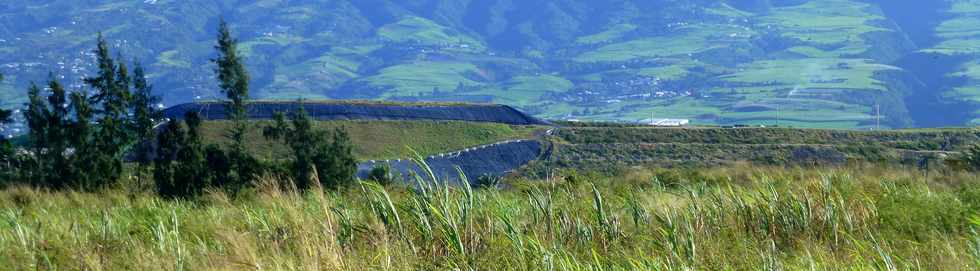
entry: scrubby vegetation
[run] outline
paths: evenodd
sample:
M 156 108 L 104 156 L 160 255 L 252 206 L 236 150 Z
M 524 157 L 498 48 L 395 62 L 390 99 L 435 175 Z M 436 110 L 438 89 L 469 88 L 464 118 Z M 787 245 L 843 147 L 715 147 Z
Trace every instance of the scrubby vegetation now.
M 737 167 L 695 171 L 635 169 L 624 175 L 606 177 L 590 174 L 531 181 L 509 181 L 504 190 L 444 186 L 426 181 L 419 186 L 380 186 L 368 183 L 336 191 L 311 190 L 299 193 L 270 178 L 246 195 L 234 197 L 213 190 L 197 200 L 161 200 L 155 196 L 123 187 L 89 193 L 10 187 L 0 193 L 0 263 L 12 269 L 222 269 L 363 269 L 598 270 L 624 269 L 659 270 L 710 269 L 921 269 L 972 270 L 980 264 L 980 201 L 980 179 L 974 174 L 933 175 L 927 179 L 921 172 L 887 168 L 869 168 L 836 170 Z
M 632 166 L 703 167 L 747 162 L 758 165 L 779 166 L 839 166 L 859 164 L 884 164 L 926 169 L 935 169 L 943 166 L 944 159 L 966 151 L 980 142 L 980 132 L 971 128 L 871 131 L 772 128 L 656 128 L 639 126 L 606 124 L 592 125 L 580 123 L 562 129 L 549 141 L 553 148 L 552 155 L 546 160 L 534 164 L 525 171 L 533 176 L 546 176 L 548 170 L 556 168 L 573 168 L 606 171 Z
M 946 151 L 963 150 L 980 140 L 980 130 L 973 128 L 870 131 L 811 129 L 769 128 L 744 128 L 734 129 L 700 128 L 693 129 L 657 128 L 640 126 L 626 127 L 585 127 L 563 129 L 559 135 L 562 140 L 572 143 L 688 143 L 723 144 L 808 144 L 815 145 L 878 144 L 900 149 L 915 150 Z

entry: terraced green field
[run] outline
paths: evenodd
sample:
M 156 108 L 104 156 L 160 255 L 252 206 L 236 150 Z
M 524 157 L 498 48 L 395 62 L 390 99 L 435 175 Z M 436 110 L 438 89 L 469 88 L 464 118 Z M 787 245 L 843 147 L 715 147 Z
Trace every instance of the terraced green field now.
M 636 121 L 652 117 L 691 118 L 695 124 L 785 124 L 802 127 L 875 128 L 876 106 L 882 107 L 882 127 L 893 128 L 980 123 L 980 78 L 980 0 L 947 0 L 935 10 L 923 9 L 915 20 L 894 12 L 895 2 L 880 0 L 807 0 L 782 2 L 729 0 L 717 1 L 665 0 L 567 3 L 559 5 L 545 1 L 479 1 L 439 0 L 402 2 L 393 0 L 312 2 L 231 0 L 223 4 L 203 1 L 144 1 L 112 0 L 89 6 L 66 0 L 49 1 L 29 0 L 0 9 L 0 71 L 10 76 L 0 88 L 0 106 L 17 107 L 29 81 L 43 80 L 50 70 L 74 83 L 94 69 L 87 57 L 97 30 L 103 30 L 119 52 L 145 61 L 166 104 L 221 97 L 210 75 L 214 24 L 218 15 L 226 15 L 239 37 L 253 77 L 253 97 L 264 99 L 352 99 L 487 102 L 508 104 L 541 117 L 561 119 Z M 920 53 L 967 56 L 967 60 L 939 78 L 965 81 L 951 86 L 928 86 L 930 75 L 912 74 L 899 60 Z M 954 115 L 969 115 L 965 121 L 936 122 L 914 115 L 938 109 L 957 110 Z M 908 100 L 937 100 L 930 109 L 915 108 Z M 912 42 L 925 40 L 934 34 L 935 42 Z M 914 29 L 932 27 L 921 34 Z M 47 10 L 65 11 L 56 16 Z M 943 19 L 931 26 L 932 18 Z
M 949 18 L 938 25 L 936 29 L 937 35 L 941 41 L 932 47 L 922 51 L 950 55 L 967 55 L 971 60 L 959 65 L 952 74 L 947 74 L 948 77 L 955 77 L 965 79 L 964 83 L 947 90 L 943 93 L 943 97 L 953 102 L 958 102 L 970 104 L 976 108 L 980 107 L 980 1 L 972 0 L 957 0 L 951 2 L 949 9 L 945 11 Z M 975 125 L 980 124 L 980 110 L 972 113 L 971 123 Z

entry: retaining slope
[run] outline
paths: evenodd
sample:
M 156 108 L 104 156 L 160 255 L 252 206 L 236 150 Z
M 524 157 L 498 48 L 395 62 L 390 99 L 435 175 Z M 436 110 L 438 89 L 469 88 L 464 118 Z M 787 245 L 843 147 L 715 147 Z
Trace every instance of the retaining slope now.
M 442 181 L 459 182 L 459 174 L 455 167 L 459 166 L 471 184 L 481 176 L 489 176 L 498 177 L 503 176 L 539 158 L 542 152 L 543 144 L 536 140 L 513 140 L 475 147 L 460 151 L 429 156 L 425 160 L 436 176 Z M 370 161 L 359 164 L 358 176 L 363 179 L 367 179 L 370 172 L 373 167 L 380 164 L 390 164 L 392 169 L 408 180 L 412 173 L 417 173 L 423 176 L 427 176 L 421 168 L 410 160 L 390 160 L 386 161 Z
M 330 103 L 270 102 L 254 102 L 247 107 L 249 119 L 272 119 L 277 112 L 297 112 L 302 106 L 314 119 L 321 120 L 434 120 L 488 122 L 493 122 L 514 125 L 552 125 L 547 122 L 533 117 L 506 105 L 484 105 L 470 104 L 448 105 L 408 104 L 363 103 Z M 224 103 L 209 102 L 207 103 L 193 103 L 181 104 L 164 110 L 164 116 L 171 119 L 182 119 L 185 113 L 189 111 L 198 111 L 204 120 L 219 120 L 228 118 Z

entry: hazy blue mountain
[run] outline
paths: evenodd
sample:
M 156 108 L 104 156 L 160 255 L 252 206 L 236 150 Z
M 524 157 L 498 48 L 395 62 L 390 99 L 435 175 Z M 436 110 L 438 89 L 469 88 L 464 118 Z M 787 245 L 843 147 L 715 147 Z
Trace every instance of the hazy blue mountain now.
M 0 72 L 9 75 L 0 86 L 0 106 L 21 107 L 28 82 L 46 79 L 49 71 L 79 86 L 81 77 L 93 70 L 91 52 L 97 32 L 103 31 L 118 51 L 145 64 L 167 105 L 220 96 L 209 65 L 218 17 L 228 20 L 241 40 L 254 80 L 255 98 L 272 99 L 314 98 L 410 100 L 451 100 L 510 104 L 544 118 L 633 121 L 648 118 L 689 118 L 700 124 L 776 124 L 809 127 L 869 128 L 878 125 L 889 128 L 980 124 L 980 0 L 893 1 L 887 0 L 367 0 L 24 0 L 0 2 Z

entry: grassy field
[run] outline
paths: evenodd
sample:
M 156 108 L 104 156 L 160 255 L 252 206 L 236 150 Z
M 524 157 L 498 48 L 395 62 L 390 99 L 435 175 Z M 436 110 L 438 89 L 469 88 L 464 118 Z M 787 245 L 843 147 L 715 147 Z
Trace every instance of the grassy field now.
M 487 95 L 493 97 L 493 102 L 515 106 L 529 106 L 543 102 L 542 96 L 550 92 L 564 92 L 570 89 L 574 86 L 570 81 L 564 78 L 550 75 L 541 75 L 537 76 L 518 76 L 501 83 L 499 87 L 485 88 L 475 92 L 466 92 L 470 95 Z
M 624 36 L 638 28 L 636 25 L 630 24 L 617 24 L 609 29 L 601 32 L 590 35 L 580 37 L 576 39 L 576 43 L 580 44 L 589 45 L 599 44 L 622 38 Z
M 532 138 L 538 127 L 511 126 L 502 124 L 446 121 L 321 121 L 315 124 L 316 129 L 327 131 L 341 127 L 347 130 L 352 140 L 355 157 L 362 160 L 373 160 L 407 158 L 412 153 L 406 148 L 409 146 L 424 155 L 441 153 L 491 143 L 512 139 L 523 139 Z M 246 136 L 250 151 L 262 158 L 284 158 L 289 156 L 288 149 L 279 142 L 270 142 L 261 135 L 262 127 L 272 125 L 272 121 L 257 121 L 250 124 L 254 127 Z M 202 126 L 202 135 L 207 143 L 227 144 L 229 142 L 225 136 L 233 125 L 229 121 L 207 121 Z
M 437 88 L 441 91 L 452 91 L 460 84 L 471 86 L 483 84 L 467 77 L 467 74 L 477 74 L 480 70 L 473 64 L 461 62 L 443 62 L 422 61 L 418 62 L 394 66 L 380 70 L 378 74 L 361 79 L 373 86 L 392 88 L 387 92 L 382 97 L 397 96 L 414 96 L 424 93 L 428 94 Z
M 447 45 L 452 44 L 461 45 L 465 44 L 466 48 L 459 48 L 465 51 L 472 51 L 477 52 L 485 50 L 483 43 L 475 38 L 470 37 L 455 30 L 438 24 L 430 20 L 424 18 L 412 16 L 402 19 L 395 23 L 382 26 L 378 29 L 377 34 L 381 38 L 395 42 L 415 42 L 428 45 Z
M 783 36 L 801 41 L 807 44 L 815 46 L 836 45 L 844 45 L 827 52 L 837 57 L 845 57 L 862 53 L 872 48 L 862 35 L 872 32 L 892 30 L 874 26 L 870 23 L 885 18 L 869 11 L 871 4 L 853 1 L 841 0 L 825 0 L 823 1 L 807 1 L 805 4 L 776 8 L 769 14 L 760 18 L 762 26 L 779 28 Z M 822 52 L 827 50 L 816 49 Z
M 678 56 L 698 53 L 712 49 L 722 47 L 728 42 L 728 35 L 733 32 L 746 37 L 756 33 L 735 26 L 719 24 L 695 24 L 678 27 L 672 34 L 662 36 L 640 39 L 607 45 L 580 55 L 573 60 L 580 62 L 614 62 L 645 58 L 652 58 Z
M 823 169 L 789 169 L 736 167 L 696 171 L 635 169 L 623 175 L 608 177 L 567 173 L 540 181 L 512 181 L 505 190 L 433 186 L 417 189 L 400 186 L 382 187 L 368 183 L 337 191 L 285 192 L 270 184 L 235 199 L 217 191 L 195 201 L 169 201 L 141 192 L 121 188 L 94 193 L 56 192 L 20 187 L 8 187 L 0 192 L 0 264 L 9 269 L 158 270 L 238 269 L 275 270 L 740 270 L 976 270 L 980 264 L 980 177 L 970 174 L 932 174 L 889 168 Z

